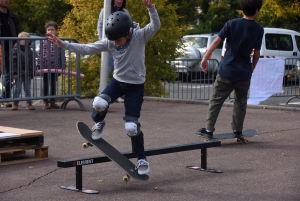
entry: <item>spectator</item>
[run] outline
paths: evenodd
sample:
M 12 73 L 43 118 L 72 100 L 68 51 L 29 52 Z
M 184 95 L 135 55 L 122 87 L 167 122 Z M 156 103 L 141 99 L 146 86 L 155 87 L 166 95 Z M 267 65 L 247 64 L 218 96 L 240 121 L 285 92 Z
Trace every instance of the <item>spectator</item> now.
M 1 29 L 0 36 L 3 37 L 18 37 L 18 35 L 22 30 L 21 23 L 18 15 L 10 11 L 8 8 L 9 1 L 7 0 L 0 0 L 0 19 Z M 10 63 L 9 52 L 10 51 L 9 46 L 9 40 L 5 40 L 4 43 L 4 52 L 0 52 L 2 53 L 1 57 L 3 62 L 3 70 L 2 72 L 5 77 L 4 82 L 4 86 L 2 87 L 6 89 L 3 91 L 2 98 L 6 99 L 7 98 L 11 98 L 11 90 L 13 77 L 11 71 L 10 73 L 11 68 L 9 64 Z M 2 102 L 2 106 L 5 107 L 12 107 L 12 104 L 8 102 Z
M 46 73 L 42 73 L 43 77 L 43 95 L 46 96 L 55 96 L 56 94 L 56 85 L 58 77 L 58 73 L 54 72 L 53 74 L 50 69 L 63 69 L 63 71 L 66 67 L 66 62 L 65 51 L 60 47 L 46 40 L 43 40 L 41 44 L 42 51 L 43 55 L 42 54 L 41 56 L 39 51 L 37 55 L 38 56 L 37 63 L 37 69 L 41 70 L 46 69 L 49 71 Z M 45 25 L 46 34 L 53 33 L 51 34 L 57 35 L 58 33 L 58 25 L 56 22 L 52 21 L 48 21 Z M 50 101 L 50 105 L 48 99 L 44 99 L 44 109 L 52 109 L 50 108 L 58 109 L 59 107 L 55 102 L 55 98 L 51 98 Z M 49 91 L 49 84 L 50 86 L 50 94 Z
M 15 81 L 14 98 L 18 98 L 20 95 L 22 87 L 22 83 L 23 84 L 25 95 L 25 97 L 30 98 L 31 96 L 31 82 L 33 78 L 34 70 L 34 64 L 35 60 L 33 58 L 33 52 L 29 46 L 31 41 L 27 40 L 20 40 L 19 52 L 18 49 L 18 45 L 16 44 L 14 45 L 13 54 L 13 75 Z M 32 104 L 31 100 L 27 100 L 26 107 L 26 109 L 31 110 L 35 110 L 34 106 L 32 106 Z M 26 32 L 22 32 L 17 36 L 20 37 L 30 37 L 30 35 Z M 18 110 L 18 101 L 14 101 L 13 104 L 12 110 Z M 20 66 L 17 65 L 20 64 Z
M 127 9 L 125 9 L 126 4 L 126 0 L 111 0 L 111 13 L 118 11 L 123 11 L 130 15 Z M 102 40 L 103 24 L 103 17 L 104 13 L 103 9 L 102 9 L 99 15 L 97 26 L 98 36 L 99 36 L 99 40 Z M 113 58 L 111 54 L 109 54 L 108 67 L 108 78 L 109 78 L 113 71 L 114 67 L 114 62 Z M 115 102 L 124 102 L 123 98 L 119 97 Z

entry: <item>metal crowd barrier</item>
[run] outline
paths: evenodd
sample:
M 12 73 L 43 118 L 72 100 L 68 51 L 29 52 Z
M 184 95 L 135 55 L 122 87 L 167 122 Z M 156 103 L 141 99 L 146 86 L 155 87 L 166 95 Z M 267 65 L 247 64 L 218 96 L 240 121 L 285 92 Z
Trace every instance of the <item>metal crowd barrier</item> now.
M 214 81 L 217 74 L 217 71 L 219 64 L 218 60 L 212 59 L 208 60 L 208 70 L 207 74 L 203 73 L 200 68 L 201 59 L 176 59 L 176 61 L 171 61 L 171 65 L 174 69 L 177 75 L 177 80 L 173 83 L 167 81 L 169 80 L 163 80 L 163 84 L 165 88 L 168 93 L 168 98 L 180 99 L 201 100 L 209 100 L 212 92 L 212 85 Z
M 300 98 L 300 60 L 296 58 L 288 58 L 286 59 L 285 60 L 285 68 L 283 82 L 283 88 L 282 93 L 278 94 L 275 94 L 271 97 L 289 97 L 289 98 L 286 102 L 287 105 L 291 100 L 296 98 Z
M 181 99 L 190 100 L 209 100 L 211 96 L 212 92 L 213 85 L 219 64 L 218 60 L 209 60 L 209 65 L 211 68 L 206 75 L 200 71 L 200 65 L 201 59 L 177 59 L 171 62 L 172 67 L 174 67 L 177 74 L 177 80 L 172 83 L 167 80 L 163 80 L 163 84 L 168 94 L 167 98 Z M 287 97 L 288 99 L 286 103 L 287 105 L 293 98 L 300 98 L 300 63 L 299 59 L 295 58 L 289 58 L 285 60 L 285 68 L 283 82 L 283 89 L 281 94 L 275 94 L 271 97 Z M 228 100 L 234 99 L 234 93 L 231 93 Z M 186 66 L 193 66 L 190 64 L 194 64 L 194 68 L 189 68 Z
M 45 57 L 45 63 L 41 62 L 40 68 L 45 70 L 41 70 L 37 69 L 37 65 L 38 55 L 42 55 L 40 56 L 42 62 L 43 49 L 39 45 L 47 38 L 36 36 L 31 36 L 26 38 L 10 37 L 0 37 L 2 55 L 0 63 L 1 78 L 0 93 L 1 96 L 0 103 L 5 102 L 11 102 L 34 100 L 53 99 L 63 101 L 60 107 L 61 109 L 65 109 L 69 101 L 73 100 L 77 102 L 82 110 L 86 110 L 85 106 L 80 99 L 81 93 L 80 80 L 84 75 L 80 74 L 80 55 L 66 50 L 62 50 L 62 55 L 59 55 L 56 50 L 54 55 L 50 55 L 50 49 L 49 45 Z M 16 81 L 14 78 L 14 74 L 20 75 L 23 73 L 28 74 L 32 74 L 33 78 L 31 81 L 31 97 L 26 97 L 24 86 L 19 79 L 19 85 L 16 85 Z M 20 41 L 25 40 L 25 44 L 29 45 L 30 49 L 25 49 L 25 71 L 21 69 L 22 58 L 24 63 L 24 57 L 22 57 L 21 48 Z M 62 38 L 62 40 L 73 43 L 79 43 L 75 38 Z M 44 79 L 48 79 L 48 93 L 44 95 L 45 88 L 43 83 Z M 51 86 L 50 82 L 51 76 L 55 76 L 57 80 L 54 85 Z M 59 58 L 61 56 L 63 66 L 61 70 L 58 70 Z M 50 58 L 54 56 L 54 61 L 52 65 L 54 65 L 56 70 L 51 70 L 51 61 Z M 16 89 L 21 90 L 19 97 L 13 95 Z M 32 51 L 33 55 L 32 59 L 28 58 L 29 51 Z M 51 95 L 51 90 L 55 88 L 56 92 L 56 95 Z M 15 58 L 13 58 L 13 47 L 16 51 Z M 29 66 L 33 65 L 33 69 L 29 70 Z M 25 80 L 25 85 L 28 85 Z

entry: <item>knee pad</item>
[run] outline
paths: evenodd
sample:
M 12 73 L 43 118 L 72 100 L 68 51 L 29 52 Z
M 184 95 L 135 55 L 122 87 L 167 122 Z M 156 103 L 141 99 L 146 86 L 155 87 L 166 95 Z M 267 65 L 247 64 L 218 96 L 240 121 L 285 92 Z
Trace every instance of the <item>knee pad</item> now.
M 138 136 L 141 132 L 140 127 L 140 123 L 138 122 L 126 122 L 125 124 L 125 128 L 126 132 L 129 137 L 134 137 Z
M 95 110 L 100 113 L 103 112 L 107 111 L 108 107 L 109 109 L 110 97 L 104 94 L 102 94 L 100 95 L 95 97 L 93 101 L 92 105 Z

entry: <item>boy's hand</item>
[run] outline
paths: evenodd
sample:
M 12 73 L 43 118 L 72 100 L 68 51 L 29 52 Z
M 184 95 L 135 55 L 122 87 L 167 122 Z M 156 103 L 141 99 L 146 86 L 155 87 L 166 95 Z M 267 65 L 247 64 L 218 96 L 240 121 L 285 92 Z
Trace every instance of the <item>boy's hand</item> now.
M 51 42 L 58 46 L 60 46 L 62 42 L 58 37 L 51 33 L 48 33 L 47 35 L 47 39 Z
M 206 59 L 202 59 L 200 66 L 200 67 L 204 73 L 207 73 L 208 65 L 208 63 Z
M 147 8 L 153 8 L 152 0 L 142 0 L 142 1 Z

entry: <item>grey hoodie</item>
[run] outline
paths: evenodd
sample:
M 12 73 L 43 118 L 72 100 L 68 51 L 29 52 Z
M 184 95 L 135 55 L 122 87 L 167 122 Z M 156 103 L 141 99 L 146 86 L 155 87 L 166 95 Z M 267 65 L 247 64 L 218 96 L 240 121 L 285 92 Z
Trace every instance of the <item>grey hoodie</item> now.
M 118 81 L 131 84 L 144 84 L 146 75 L 145 58 L 145 43 L 152 37 L 153 37 L 160 27 L 160 20 L 156 9 L 154 7 L 148 9 L 150 18 L 150 23 L 145 26 L 145 27 L 140 29 L 138 26 L 133 29 L 133 33 L 130 42 L 121 47 L 116 46 L 113 41 L 110 41 L 106 38 L 105 38 L 94 43 L 86 44 L 70 43 L 66 42 L 62 42 L 61 47 L 76 53 L 85 55 L 98 53 L 103 51 L 107 51 L 113 56 L 114 60 L 114 64 L 115 68 L 113 77 Z

